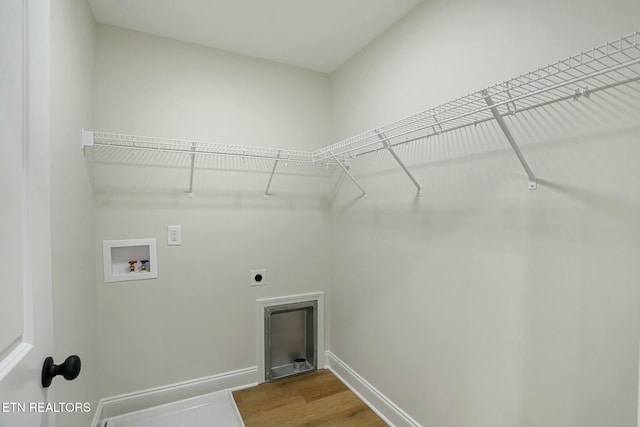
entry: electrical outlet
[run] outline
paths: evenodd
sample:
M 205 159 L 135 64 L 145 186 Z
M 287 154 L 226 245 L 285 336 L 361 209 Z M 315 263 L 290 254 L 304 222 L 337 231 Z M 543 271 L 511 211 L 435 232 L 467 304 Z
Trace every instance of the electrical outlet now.
M 262 286 L 267 284 L 266 269 L 259 269 L 257 270 L 251 270 L 250 273 L 250 286 Z
M 169 225 L 168 228 L 168 237 L 167 244 L 170 246 L 174 246 L 181 245 L 182 243 L 182 229 L 181 225 Z

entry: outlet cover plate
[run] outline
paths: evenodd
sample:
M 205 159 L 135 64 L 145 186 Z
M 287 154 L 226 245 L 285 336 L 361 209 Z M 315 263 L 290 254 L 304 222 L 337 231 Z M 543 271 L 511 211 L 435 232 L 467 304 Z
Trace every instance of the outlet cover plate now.
M 266 269 L 259 269 L 255 270 L 251 270 L 250 273 L 250 286 L 263 286 L 267 284 L 267 282 Z
M 182 229 L 181 225 L 169 225 L 167 229 L 168 230 L 167 241 L 168 246 L 177 246 L 182 245 Z

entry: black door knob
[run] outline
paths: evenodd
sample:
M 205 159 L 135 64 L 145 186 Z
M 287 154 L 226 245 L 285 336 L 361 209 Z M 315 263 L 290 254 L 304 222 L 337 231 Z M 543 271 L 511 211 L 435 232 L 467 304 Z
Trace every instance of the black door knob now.
M 52 357 L 47 357 L 44 363 L 42 373 L 42 386 L 45 388 L 49 387 L 54 377 L 61 374 L 67 380 L 73 380 L 79 375 L 81 368 L 81 359 L 76 355 L 70 355 L 61 365 L 55 365 Z

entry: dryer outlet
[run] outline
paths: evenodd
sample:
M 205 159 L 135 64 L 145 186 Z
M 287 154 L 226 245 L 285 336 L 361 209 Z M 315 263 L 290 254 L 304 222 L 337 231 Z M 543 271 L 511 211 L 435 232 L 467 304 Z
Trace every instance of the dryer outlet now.
M 262 286 L 267 284 L 267 282 L 266 269 L 259 269 L 255 270 L 251 270 L 250 273 L 250 286 Z

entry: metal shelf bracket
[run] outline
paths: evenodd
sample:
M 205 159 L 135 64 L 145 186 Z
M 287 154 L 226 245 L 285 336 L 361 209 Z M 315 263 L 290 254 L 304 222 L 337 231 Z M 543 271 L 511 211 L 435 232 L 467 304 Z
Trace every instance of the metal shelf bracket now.
M 276 169 L 279 162 L 281 150 L 278 150 L 277 155 L 277 157 L 274 163 L 267 186 L 264 193 L 263 198 L 264 200 L 268 200 L 270 195 L 269 192 Z
M 528 176 L 529 180 L 528 190 L 535 190 L 537 187 L 537 180 L 534 174 L 530 168 L 513 137 L 506 123 L 495 106 L 493 100 L 486 90 L 482 90 L 482 95 L 493 116 L 502 130 Z
M 367 195 L 366 191 L 362 188 L 352 175 L 349 170 L 350 166 L 348 167 L 344 165 L 341 161 L 337 159 L 335 155 L 330 151 L 328 151 L 329 154 L 343 170 L 345 173 L 355 185 L 359 188 L 362 193 L 362 197 L 366 197 Z
M 192 143 L 191 151 L 194 153 L 190 154 L 191 158 L 190 163 L 190 179 L 188 192 L 188 197 L 191 198 L 193 197 L 193 184 L 194 172 L 195 160 L 196 142 Z
M 393 157 L 410 179 L 416 187 L 418 196 L 422 196 L 422 186 L 413 175 L 399 157 L 395 151 L 392 147 L 389 141 L 387 136 L 382 132 L 375 130 L 378 137 L 382 142 L 383 146 L 388 150 Z

